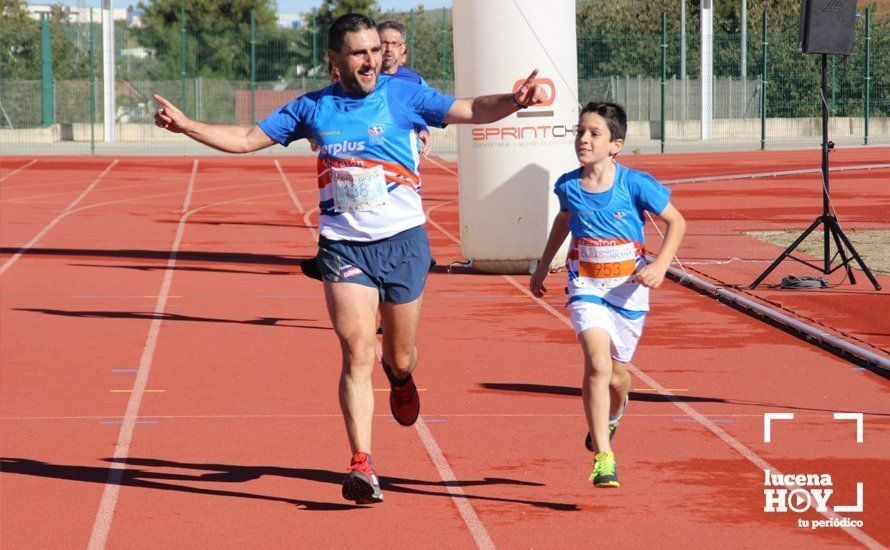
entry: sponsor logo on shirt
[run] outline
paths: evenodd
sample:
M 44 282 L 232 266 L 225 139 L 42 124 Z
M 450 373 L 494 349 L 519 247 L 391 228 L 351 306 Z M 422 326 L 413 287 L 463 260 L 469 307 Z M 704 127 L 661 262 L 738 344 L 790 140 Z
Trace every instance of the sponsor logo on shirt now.
M 382 144 L 384 140 L 384 136 L 383 136 L 385 128 L 383 125 L 374 125 L 368 127 L 369 141 L 370 145 L 377 145 Z
M 335 156 L 344 153 L 360 152 L 364 150 L 367 144 L 363 141 L 353 142 L 347 141 L 336 143 L 323 145 L 320 149 L 320 153 Z
M 613 218 L 617 220 L 620 220 L 626 217 L 626 212 L 622 210 L 619 210 L 613 214 Z

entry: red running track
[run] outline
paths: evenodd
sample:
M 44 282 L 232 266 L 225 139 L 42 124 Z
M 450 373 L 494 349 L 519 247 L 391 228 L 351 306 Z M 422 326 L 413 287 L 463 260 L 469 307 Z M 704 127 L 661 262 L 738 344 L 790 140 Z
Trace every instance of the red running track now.
M 429 279 L 419 337 L 423 422 L 405 429 L 390 420 L 385 399 L 378 399 L 374 450 L 387 501 L 378 506 L 353 506 L 338 495 L 349 452 L 336 401 L 339 349 L 326 316 L 320 285 L 298 274 L 297 261 L 314 253 L 314 240 L 301 211 L 315 206 L 311 159 L 280 159 L 285 178 L 271 159 L 187 158 L 42 159 L 2 158 L 0 162 L 2 369 L 0 376 L 2 540 L 10 548 L 75 547 L 339 547 L 347 545 L 433 547 L 585 547 L 623 543 L 634 547 L 725 546 L 819 547 L 888 545 L 890 422 L 887 380 L 670 282 L 654 294 L 652 313 L 639 351 L 630 408 L 615 442 L 623 486 L 617 491 L 594 490 L 587 480 L 592 459 L 582 446 L 585 430 L 579 396 L 582 356 L 562 314 L 560 294 L 535 302 L 523 291 L 525 278 L 436 270 Z M 828 473 L 834 482 L 832 504 L 855 503 L 857 481 L 864 484 L 863 512 L 845 514 L 864 523 L 856 529 L 798 527 L 798 520 L 825 520 L 819 513 L 764 513 L 764 466 L 786 473 Z M 459 257 L 455 177 L 436 165 L 425 167 L 425 198 L 434 253 L 441 265 Z M 774 422 L 772 443 L 763 443 L 764 412 L 795 413 L 795 421 Z M 836 411 L 864 413 L 864 442 L 856 443 L 855 421 L 832 419 Z M 386 387 L 378 371 L 375 386 Z
M 785 249 L 747 236 L 748 231 L 789 231 L 800 234 L 823 212 L 821 174 L 816 173 L 680 184 L 672 186 L 674 199 L 690 223 L 679 258 L 690 273 L 723 287 L 741 286 L 740 292 L 808 323 L 852 342 L 874 353 L 890 356 L 890 275 L 878 272 L 866 253 L 866 262 L 879 280 L 883 290 L 877 292 L 854 262 L 856 284 L 851 284 L 842 269 L 827 278 L 834 287 L 826 289 L 795 291 L 770 289 L 769 285 L 778 283 L 784 275 L 822 276 L 821 272 L 787 259 L 753 292 L 746 289 Z M 831 154 L 831 168 L 843 169 L 830 175 L 831 203 L 844 230 L 851 237 L 859 230 L 884 230 L 886 247 L 890 241 L 890 147 L 839 149 Z M 726 153 L 702 155 L 669 155 L 670 163 L 657 156 L 632 156 L 624 159 L 628 165 L 650 171 L 661 180 L 678 180 L 712 175 L 764 173 L 820 168 L 820 151 L 772 151 L 752 154 Z M 822 266 L 822 259 L 797 252 L 797 256 Z M 856 166 L 884 166 L 865 170 L 844 170 Z M 832 255 L 837 250 L 832 242 Z M 661 242 L 657 236 L 651 243 Z

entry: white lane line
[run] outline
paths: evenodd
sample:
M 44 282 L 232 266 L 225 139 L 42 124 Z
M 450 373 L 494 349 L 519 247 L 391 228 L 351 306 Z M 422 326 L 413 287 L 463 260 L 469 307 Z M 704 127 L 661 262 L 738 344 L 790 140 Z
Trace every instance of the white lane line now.
M 14 170 L 8 174 L 4 176 L 0 177 L 0 182 L 1 182 L 11 177 L 21 171 L 24 170 L 32 165 L 37 162 L 38 159 L 32 159 L 32 160 L 20 167 Z
M 67 215 L 72 212 L 78 203 L 91 191 L 92 191 L 102 178 L 119 162 L 116 158 L 97 178 L 56 217 L 26 244 L 22 247 L 0 267 L 0 276 L 10 267 L 29 249 L 35 244 L 53 227 Z
M 812 168 L 808 169 L 797 169 L 791 170 L 736 174 L 730 174 L 707 176 L 670 180 L 659 180 L 664 185 L 672 185 L 734 180 L 741 179 L 753 179 L 773 177 L 778 177 L 790 175 L 803 175 L 817 173 L 821 173 L 821 168 Z M 886 163 L 881 163 L 877 164 L 856 165 L 848 166 L 838 166 L 830 168 L 829 172 L 857 171 L 864 170 L 877 170 L 890 168 L 890 164 Z
M 431 157 L 426 157 L 426 160 L 429 161 L 445 171 L 456 177 L 458 176 L 458 173 Z
M 154 310 L 156 317 L 152 320 L 142 354 L 132 392 L 129 399 L 114 453 L 114 460 L 110 463 L 108 476 L 92 530 L 88 546 L 89 550 L 104 549 L 107 541 L 125 467 L 130 445 L 135 427 L 139 408 L 144 394 L 164 312 L 171 284 L 178 251 L 184 232 L 187 216 L 183 214 L 179 222 Z M 199 162 L 194 160 L 183 205 L 183 211 L 187 208 L 192 194 Z
M 188 216 L 188 212 L 194 188 L 194 184 L 196 180 L 197 171 L 199 166 L 199 160 L 195 158 L 193 165 L 186 193 L 182 207 L 180 211 L 181 216 Z M 175 263 L 175 257 L 177 248 L 174 248 L 171 252 L 171 258 Z M 181 238 L 181 234 L 177 233 L 176 239 Z M 173 245 L 178 246 L 178 239 Z
M 60 219 L 75 213 L 99 207 L 118 204 L 139 202 L 149 199 L 164 197 L 181 194 L 181 190 L 175 192 L 171 192 L 132 198 L 107 201 L 78 208 L 65 212 L 60 217 Z M 203 189 L 194 193 L 203 193 L 233 189 L 242 189 L 267 185 L 272 185 L 272 183 L 257 183 L 245 185 L 236 185 Z M 11 265 L 21 254 L 11 259 L 6 262 Z M 275 193 L 267 195 L 258 195 L 258 197 L 275 196 L 279 194 Z M 34 243 L 30 243 L 24 246 L 33 246 Z M 27 250 L 23 247 L 20 252 Z M 4 269 L 6 268 L 6 264 L 4 264 Z M 1 275 L 3 270 L 0 270 Z
M 69 186 L 79 186 L 90 182 L 91 178 L 85 179 L 71 178 L 53 182 L 49 182 L 29 184 L 24 184 L 5 187 L 1 189 L 5 191 L 48 187 Z
M 290 182 L 278 160 L 274 160 L 274 164 L 281 177 L 291 199 L 298 211 L 302 216 L 304 224 L 316 242 L 318 241 L 319 235 L 316 229 L 312 226 L 310 218 L 310 212 L 306 211 L 296 195 Z
M 495 546 L 486 529 L 474 509 L 453 472 L 441 448 L 425 423 L 424 419 L 421 415 L 415 423 L 414 427 L 446 488 L 450 495 L 469 532 L 473 537 L 479 549 L 494 549 Z M 377 360 L 382 362 L 382 346 L 379 340 L 375 345 Z
M 463 520 L 474 539 L 478 548 L 483 549 L 493 549 L 495 546 L 485 527 L 467 498 L 442 451 L 422 417 L 417 420 L 414 426 L 422 441 L 440 476 L 452 498 Z
M 152 361 L 174 273 L 178 250 L 181 245 L 187 221 L 193 214 L 212 207 L 236 203 L 248 200 L 281 195 L 281 193 L 271 193 L 214 203 L 185 212 L 181 216 L 171 248 L 164 276 L 154 309 L 155 316 L 152 320 L 133 387 L 122 424 L 108 476 L 94 523 L 88 547 L 91 550 L 104 549 L 109 534 L 131 441 L 138 418 L 138 411 L 145 392 Z M 184 202 L 184 208 L 188 206 L 192 194 L 199 162 L 195 159 Z
M 783 475 L 780 471 L 720 427 L 714 422 L 683 401 L 651 377 L 632 364 L 628 364 L 628 369 L 636 376 L 650 387 L 656 389 L 658 393 L 666 398 L 681 410 L 715 435 L 761 470 L 768 470 L 773 474 Z M 567 317 L 541 299 L 534 296 L 527 287 L 521 284 L 513 277 L 509 275 L 501 275 L 504 279 L 552 315 L 571 328 L 571 322 Z M 879 548 L 883 546 L 858 528 L 853 526 L 843 528 L 846 533 L 859 542 L 871 548 Z M 460 244 L 459 239 L 430 218 L 431 212 L 435 209 L 454 202 L 450 201 L 433 206 L 427 210 L 427 218 L 430 223 L 456 244 Z M 829 511 L 819 513 L 828 519 L 839 520 L 841 516 Z
M 704 176 L 671 180 L 659 180 L 663 185 L 671 185 L 717 181 L 722 181 L 740 179 L 753 179 L 791 175 L 802 175 L 815 173 L 819 173 L 822 169 L 802 169 L 753 173 L 745 173 Z M 847 166 L 837 166 L 829 169 L 832 172 L 854 171 L 869 170 L 877 170 L 890 168 L 890 163 L 878 163 L 876 164 L 853 165 Z M 455 176 L 459 176 L 456 172 L 431 157 L 426 157 L 426 159 L 445 171 Z
M 171 185 L 175 185 L 179 182 L 169 181 L 165 178 L 164 180 L 160 180 L 149 183 L 145 183 L 125 185 L 114 187 L 106 187 L 98 190 L 102 192 L 130 189 L 151 187 L 151 188 Z M 0 203 L 13 203 L 34 201 L 34 199 L 73 194 L 78 191 L 63 191 L 61 192 L 43 193 L 43 194 L 18 197 L 0 200 Z M 273 178 L 269 181 L 265 182 L 260 178 L 256 178 L 252 180 L 256 183 L 265 183 L 273 184 L 278 180 Z M 13 189 L 19 189 L 25 186 L 17 186 Z
M 68 191 L 48 193 L 38 194 L 0 200 L 0 203 L 13 203 L 26 202 L 34 199 L 50 197 L 54 197 L 73 194 L 77 192 L 76 190 L 74 191 Z M 114 191 L 127 189 L 151 187 L 155 187 L 167 185 L 175 185 L 177 182 L 165 182 L 161 183 L 156 183 L 136 184 L 101 188 L 100 192 Z
M 414 426 L 428 454 L 432 460 L 436 468 L 463 520 L 479 548 L 486 549 L 496 548 L 488 533 L 459 484 L 439 445 L 421 417 L 417 421 Z M 309 215 L 294 193 L 291 185 L 278 160 L 275 159 L 274 163 L 296 208 L 303 217 L 304 223 L 316 241 L 319 233 L 311 226 Z M 376 353 L 379 361 L 383 356 L 379 341 L 376 346 Z
M 92 181 L 89 179 L 83 179 L 70 178 L 64 180 L 53 182 L 17 185 L 10 187 L 6 187 L 5 190 L 15 190 L 58 186 L 65 185 L 69 186 L 80 185 Z M 181 176 L 178 178 L 166 175 L 153 178 L 154 181 L 161 182 L 158 184 L 177 183 L 181 183 Z

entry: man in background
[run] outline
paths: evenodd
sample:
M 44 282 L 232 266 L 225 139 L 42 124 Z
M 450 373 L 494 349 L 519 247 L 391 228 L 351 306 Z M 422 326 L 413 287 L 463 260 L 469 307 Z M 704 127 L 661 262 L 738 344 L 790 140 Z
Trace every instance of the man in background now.
M 377 24 L 377 28 L 383 49 L 381 74 L 387 74 L 395 78 L 401 78 L 424 86 L 428 85 L 421 75 L 410 69 L 406 68 L 403 64 L 407 58 L 407 50 L 406 46 L 407 30 L 403 23 L 393 20 L 386 20 Z

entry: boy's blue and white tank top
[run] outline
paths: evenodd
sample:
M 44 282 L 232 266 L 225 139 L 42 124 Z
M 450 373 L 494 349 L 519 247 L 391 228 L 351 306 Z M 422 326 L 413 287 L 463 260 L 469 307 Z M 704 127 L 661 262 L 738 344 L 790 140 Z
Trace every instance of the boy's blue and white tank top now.
M 445 117 L 455 100 L 431 88 L 380 74 L 375 90 L 364 97 L 348 97 L 338 83 L 296 99 L 257 124 L 269 137 L 285 146 L 298 139 L 310 138 L 320 147 L 317 165 L 319 196 L 319 233 L 330 240 L 377 241 L 423 224 L 426 220 L 422 209 L 419 167 L 420 158 L 414 127 L 420 124 L 442 127 Z
M 571 243 L 566 263 L 570 301 L 581 300 L 603 302 L 625 311 L 649 311 L 649 289 L 638 283 L 635 272 L 644 265 L 644 240 L 645 210 L 660 215 L 669 203 L 670 190 L 661 185 L 648 174 L 617 164 L 612 188 L 600 193 L 590 193 L 581 187 L 582 168 L 563 174 L 556 182 L 554 190 L 559 199 L 561 211 L 570 213 L 569 223 Z

